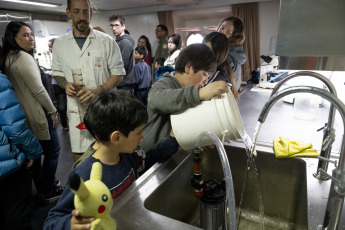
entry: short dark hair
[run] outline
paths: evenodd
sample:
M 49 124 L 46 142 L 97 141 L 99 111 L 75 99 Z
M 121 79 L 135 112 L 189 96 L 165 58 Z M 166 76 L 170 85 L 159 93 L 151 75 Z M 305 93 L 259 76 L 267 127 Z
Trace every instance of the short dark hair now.
M 162 57 L 158 57 L 156 60 L 156 61 L 160 66 L 164 66 L 164 62 L 166 61 L 166 58 Z
M 67 7 L 70 11 L 71 9 L 71 1 L 73 0 L 67 0 Z M 87 0 L 87 1 L 89 4 L 91 10 L 92 6 L 92 5 L 90 0 Z
M 201 70 L 206 71 L 213 74 L 216 71 L 217 67 L 216 59 L 212 51 L 209 47 L 204 44 L 192 44 L 183 49 L 177 58 L 175 67 L 175 71 L 178 73 L 184 73 L 185 71 L 185 67 L 189 62 L 193 68 L 194 72 L 197 72 Z
M 124 90 L 116 90 L 113 89 L 109 90 L 105 90 L 101 91 L 93 98 L 86 111 L 84 118 L 84 124 L 93 137 L 100 142 L 109 142 L 111 133 L 117 130 L 127 137 L 130 131 L 132 131 L 136 128 L 146 123 L 148 119 L 148 115 L 145 106 L 137 99 L 126 91 Z
M 125 19 L 122 15 L 114 14 L 109 17 L 109 22 L 117 20 L 119 20 L 122 26 L 125 24 Z
M 176 46 L 175 49 L 171 51 L 169 51 L 169 55 L 171 55 L 177 50 L 181 49 L 182 44 L 182 40 L 180 35 L 178 34 L 173 34 L 169 36 L 168 39 L 168 41 L 171 37 L 173 42 Z
M 56 39 L 57 38 L 52 38 L 49 40 L 47 41 L 49 42 L 53 45 Z
M 148 52 L 146 48 L 146 47 L 141 46 L 137 46 L 135 49 L 135 51 L 136 51 L 141 55 L 143 55 L 143 59 L 146 58 Z
M 165 25 L 161 24 L 160 24 L 156 26 L 159 27 L 162 29 L 162 30 L 166 32 L 166 35 L 168 35 L 168 29 Z

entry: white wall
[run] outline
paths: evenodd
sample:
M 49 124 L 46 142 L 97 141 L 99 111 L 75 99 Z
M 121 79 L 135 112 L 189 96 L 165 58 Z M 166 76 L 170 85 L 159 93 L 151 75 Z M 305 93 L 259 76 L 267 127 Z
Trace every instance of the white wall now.
M 146 35 L 149 39 L 152 47 L 153 54 L 154 53 L 158 44 L 158 40 L 155 35 L 155 31 L 156 27 L 159 23 L 158 21 L 158 17 L 156 13 L 146 13 L 148 14 L 130 15 L 124 15 L 126 22 L 126 29 L 130 32 L 130 36 L 134 39 L 137 45 L 138 38 L 142 35 Z M 106 14 L 104 13 L 96 15 L 95 14 L 91 21 L 92 26 L 99 26 L 105 30 L 107 34 L 111 35 L 115 39 L 114 35 L 109 27 L 109 23 L 108 19 L 110 15 L 121 12 L 107 12 Z
M 260 2 L 259 5 L 259 27 L 260 49 L 260 55 L 267 55 L 271 56 L 271 55 L 275 54 L 275 47 L 278 29 L 279 17 L 279 7 L 280 1 L 268 1 L 266 2 Z
M 269 42 L 274 40 L 276 38 L 278 29 L 279 7 L 279 1 L 275 0 L 271 0 L 273 1 L 259 2 L 259 27 L 260 49 L 260 55 L 270 55 L 274 54 L 275 46 L 270 51 Z M 231 7 L 223 7 L 222 10 L 224 11 L 222 16 L 212 15 L 212 18 L 206 11 L 201 9 L 193 10 L 178 10 L 174 11 L 174 19 L 175 27 L 179 28 L 188 27 L 198 27 L 202 29 L 201 34 L 206 34 L 210 32 L 203 28 L 207 26 L 215 26 L 219 24 L 224 17 L 231 15 Z M 130 35 L 136 42 L 141 35 L 146 35 L 151 42 L 153 54 L 155 52 L 158 42 L 154 32 L 156 27 L 159 23 L 157 14 L 155 13 L 148 13 L 133 15 L 134 14 L 124 15 L 126 19 L 126 29 L 130 31 Z M 94 26 L 99 26 L 104 29 L 106 33 L 114 37 L 109 27 L 108 17 L 112 14 L 117 13 L 121 14 L 126 12 L 116 11 L 118 12 L 107 12 L 95 13 L 92 18 L 91 23 Z M 195 11 L 199 11 L 201 14 L 205 13 L 206 17 L 198 17 L 199 19 L 186 19 L 182 16 L 187 13 L 195 15 Z M 185 32 L 175 31 L 182 36 L 184 42 L 189 33 Z M 36 19 L 40 17 L 35 14 Z

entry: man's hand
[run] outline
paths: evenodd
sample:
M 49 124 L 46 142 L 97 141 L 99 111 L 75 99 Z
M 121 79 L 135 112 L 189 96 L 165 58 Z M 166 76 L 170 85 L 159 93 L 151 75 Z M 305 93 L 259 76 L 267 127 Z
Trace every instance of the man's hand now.
M 213 98 L 214 97 L 219 96 L 217 97 L 221 96 L 221 94 L 230 92 L 229 91 L 228 84 L 224 81 L 216 81 L 204 87 L 199 89 L 199 94 L 200 100 L 209 100 Z
M 72 211 L 71 226 L 70 230 L 86 230 L 91 229 L 91 223 L 94 219 L 95 218 L 85 217 L 81 217 L 80 214 L 79 210 L 75 209 Z
M 74 85 L 74 83 L 68 82 L 67 82 L 65 86 L 66 93 L 69 97 L 74 98 L 76 97 L 77 93 L 76 94 L 76 89 Z

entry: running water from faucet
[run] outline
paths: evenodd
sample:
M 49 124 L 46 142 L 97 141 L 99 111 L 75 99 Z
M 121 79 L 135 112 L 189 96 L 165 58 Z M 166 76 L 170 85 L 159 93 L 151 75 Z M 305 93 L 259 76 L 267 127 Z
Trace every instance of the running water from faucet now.
M 262 123 L 258 123 L 257 127 L 256 127 L 253 139 L 254 143 L 253 144 L 252 140 L 246 132 L 242 138 L 244 142 L 246 150 L 247 156 L 247 165 L 245 179 L 243 185 L 241 196 L 237 221 L 238 225 L 237 228 L 239 230 L 242 211 L 242 207 L 245 194 L 246 188 L 248 181 L 256 186 L 257 190 L 258 205 L 260 216 L 260 230 L 265 230 L 264 221 L 264 209 L 262 195 L 262 185 L 261 174 L 260 170 L 257 159 L 256 161 L 257 155 L 255 148 L 256 139 Z

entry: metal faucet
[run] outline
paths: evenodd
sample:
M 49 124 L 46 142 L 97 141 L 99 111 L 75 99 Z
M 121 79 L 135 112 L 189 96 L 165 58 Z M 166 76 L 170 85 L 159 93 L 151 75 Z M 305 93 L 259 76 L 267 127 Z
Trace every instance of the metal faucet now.
M 324 220 L 323 225 L 318 226 L 318 229 L 336 230 L 338 228 L 344 201 L 345 191 L 345 135 L 343 135 L 342 145 L 341 147 L 338 166 L 332 171 L 332 176 L 328 175 L 326 171 L 322 169 L 319 169 L 319 172 L 328 177 L 332 179 Z M 335 96 L 331 93 L 325 90 L 319 88 L 303 86 L 296 86 L 287 88 L 272 96 L 269 100 L 265 105 L 259 117 L 258 121 L 262 123 L 264 122 L 272 106 L 280 99 L 285 96 L 295 93 L 308 93 L 315 94 L 329 101 L 339 112 L 342 118 L 344 125 L 344 131 L 345 129 L 345 105 Z
M 234 192 L 232 176 L 230 167 L 226 152 L 222 143 L 218 137 L 214 134 L 208 131 L 203 131 L 198 137 L 196 141 L 194 149 L 200 149 L 200 142 L 203 138 L 208 137 L 214 142 L 218 151 L 222 166 L 226 185 L 226 191 L 228 203 L 229 217 L 229 230 L 236 230 L 236 210 Z
M 329 159 L 331 152 L 333 143 L 335 139 L 335 132 L 333 128 L 334 124 L 335 116 L 335 108 L 331 103 L 328 119 L 328 123 L 325 124 L 325 126 L 317 130 L 319 131 L 323 129 L 324 130 L 322 144 L 319 161 L 316 173 L 312 174 L 318 179 L 327 180 L 330 178 L 319 172 L 319 168 L 324 170 L 327 171 L 328 167 L 328 161 L 324 159 Z M 320 74 L 310 71 L 300 71 L 298 72 L 292 73 L 278 83 L 274 88 L 272 92 L 270 97 L 276 94 L 283 84 L 284 85 L 287 81 L 296 77 L 303 76 L 307 76 L 316 78 L 323 82 L 327 87 L 330 92 L 337 98 L 337 93 L 335 88 L 331 81 L 327 78 Z

